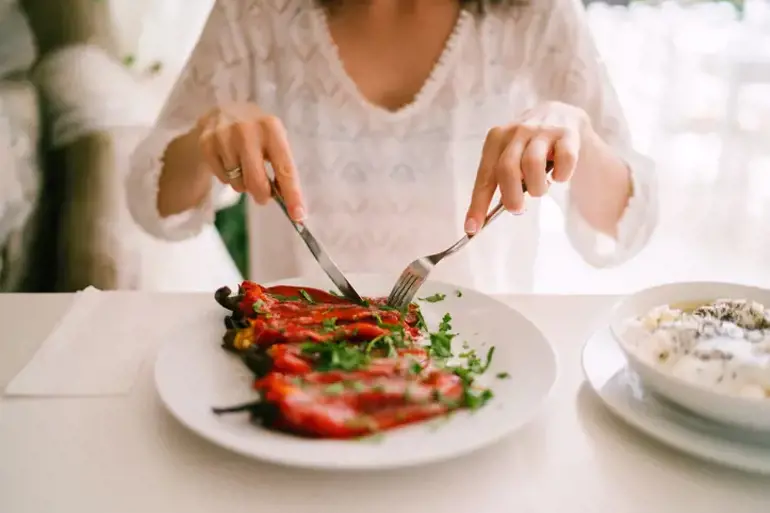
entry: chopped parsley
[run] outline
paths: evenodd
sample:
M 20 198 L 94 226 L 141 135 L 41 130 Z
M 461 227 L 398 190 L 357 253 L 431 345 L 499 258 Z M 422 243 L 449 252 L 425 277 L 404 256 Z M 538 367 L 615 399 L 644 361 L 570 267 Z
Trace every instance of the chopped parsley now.
M 451 330 L 451 322 L 452 318 L 450 314 L 446 313 L 442 318 L 442 319 L 439 325 L 439 331 L 442 332 L 446 332 L 450 330 Z
M 293 301 L 297 301 L 301 298 L 297 296 L 289 296 L 278 294 L 273 293 L 269 293 L 269 295 L 278 301 L 285 302 Z
M 416 327 L 421 331 L 428 331 L 428 327 L 422 314 L 421 311 L 417 310 L 417 318 Z
M 327 395 L 338 395 L 344 392 L 346 386 L 342 382 L 338 382 L 329 385 L 325 387 L 324 392 Z
M 441 360 L 452 357 L 452 351 L 451 349 L 452 341 L 456 334 L 451 333 L 451 317 L 448 313 L 443 316 L 437 332 L 428 332 L 429 344 L 428 349 L 431 356 Z
M 464 400 L 465 404 L 469 409 L 474 410 L 478 409 L 485 405 L 490 400 L 493 398 L 493 394 L 491 390 L 487 389 L 478 390 L 474 389 L 467 385 L 464 389 Z
M 436 303 L 442 301 L 446 298 L 446 294 L 441 293 L 437 293 L 430 296 L 423 298 L 418 298 L 422 301 L 424 301 L 430 303 Z
M 381 335 L 371 340 L 366 346 L 364 351 L 367 356 L 374 350 L 380 349 L 386 351 L 388 357 L 395 357 L 397 354 L 396 348 L 397 346 L 397 342 L 392 333 L 389 335 Z
M 491 362 L 496 347 L 493 346 L 489 348 L 486 357 L 486 361 L 482 361 L 477 355 L 474 351 L 470 351 L 467 357 L 467 364 L 469 369 L 474 373 L 479 375 L 485 373 Z
M 494 396 L 491 390 L 474 386 L 476 377 L 486 372 L 490 365 L 495 350 L 494 346 L 490 347 L 486 354 L 486 358 L 482 360 L 475 351 L 471 349 L 468 343 L 464 342 L 463 347 L 464 352 L 456 356 L 465 360 L 464 365 L 449 365 L 445 367 L 461 379 L 463 387 L 463 393 L 462 404 L 472 410 L 478 409 L 489 401 Z M 456 334 L 452 332 L 451 315 L 447 313 L 442 318 L 436 332 L 428 332 L 429 343 L 428 347 L 429 353 L 436 363 L 440 365 L 453 356 L 451 345 Z
M 510 374 L 507 372 L 501 372 L 496 374 L 496 378 L 501 379 L 506 379 L 510 378 Z
M 358 381 L 353 381 L 345 383 L 346 386 L 357 392 L 363 392 L 366 390 L 366 386 L 362 383 Z
M 459 290 L 456 290 L 455 293 L 456 297 L 461 298 L 463 294 L 461 290 L 457 289 Z
M 337 319 L 335 318 L 326 318 L 328 319 L 323 319 L 322 324 L 324 331 L 328 332 L 333 331 L 337 328 L 336 323 Z
M 300 348 L 302 353 L 306 355 L 313 355 L 316 359 L 316 370 L 323 372 L 332 370 L 353 371 L 366 366 L 370 360 L 369 355 L 362 351 L 359 347 L 346 344 L 333 342 L 315 343 L 304 343 Z
M 299 292 L 302 298 L 306 300 L 307 302 L 311 304 L 315 304 L 315 302 L 308 292 L 304 289 L 300 289 Z
M 450 358 L 452 355 L 451 347 L 452 339 L 454 338 L 455 334 L 441 331 L 429 334 L 430 343 L 429 350 L 430 354 L 435 357 L 441 359 Z

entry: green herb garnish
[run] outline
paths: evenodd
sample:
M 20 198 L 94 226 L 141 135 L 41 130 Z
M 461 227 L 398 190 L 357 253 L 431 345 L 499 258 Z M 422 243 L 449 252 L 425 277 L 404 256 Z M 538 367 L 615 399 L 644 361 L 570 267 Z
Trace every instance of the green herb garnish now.
M 337 319 L 335 318 L 326 318 L 328 319 L 323 319 L 322 324 L 324 331 L 328 332 L 333 331 L 337 328 L 336 323 Z
M 363 392 L 366 390 L 366 386 L 360 382 L 356 381 L 351 381 L 353 382 L 349 382 L 345 385 L 357 392 Z
M 417 321 L 416 326 L 419 330 L 424 332 L 428 331 L 427 323 L 426 322 L 421 311 L 417 310 Z
M 501 379 L 505 379 L 510 378 L 510 374 L 507 372 L 501 372 L 496 374 L 496 378 Z
M 482 361 L 476 354 L 475 351 L 470 351 L 467 356 L 467 361 L 468 369 L 472 372 L 479 375 L 485 373 L 491 363 L 495 348 L 493 345 L 488 351 L 486 357 L 486 361 Z
M 309 303 L 311 304 L 315 304 L 315 302 L 308 292 L 303 289 L 299 289 L 299 293 L 303 299 L 304 299 Z
M 456 297 L 461 298 L 463 294 L 462 291 L 458 289 L 455 293 Z
M 432 356 L 439 358 L 450 358 L 452 355 L 451 346 L 452 340 L 455 335 L 447 332 L 437 332 L 429 334 L 430 343 L 429 350 Z
M 430 296 L 423 298 L 418 298 L 422 301 L 424 301 L 430 303 L 434 303 L 442 301 L 446 298 L 446 294 L 441 293 L 437 293 Z
M 447 332 L 451 330 L 451 322 L 452 318 L 450 314 L 446 313 L 442 318 L 442 319 L 439 325 L 439 331 L 442 332 Z
M 292 301 L 296 301 L 300 300 L 300 296 L 289 296 L 278 294 L 273 293 L 269 293 L 270 296 L 279 301 L 285 302 Z
M 345 388 L 344 384 L 341 382 L 336 383 L 325 386 L 324 393 L 328 395 L 338 395 L 344 392 Z
M 311 343 L 313 342 L 300 345 L 301 352 L 306 355 L 313 355 L 316 359 L 316 370 L 323 372 L 333 370 L 354 371 L 366 366 L 370 360 L 369 356 L 363 351 L 359 347 L 335 342 Z
M 451 328 L 451 317 L 448 313 L 443 316 L 437 332 L 428 333 L 429 339 L 429 353 L 434 357 L 441 359 L 450 358 L 452 355 L 451 346 L 453 338 L 457 335 L 450 332 Z
M 393 334 L 388 334 L 382 335 L 373 339 L 366 345 L 365 354 L 369 354 L 376 349 L 384 349 L 387 353 L 387 357 L 393 357 L 397 355 L 396 346 L 396 341 L 393 336 Z
M 490 389 L 477 390 L 467 386 L 464 391 L 464 400 L 465 404 L 469 409 L 474 410 L 478 409 L 485 405 L 490 400 L 493 398 L 493 393 Z

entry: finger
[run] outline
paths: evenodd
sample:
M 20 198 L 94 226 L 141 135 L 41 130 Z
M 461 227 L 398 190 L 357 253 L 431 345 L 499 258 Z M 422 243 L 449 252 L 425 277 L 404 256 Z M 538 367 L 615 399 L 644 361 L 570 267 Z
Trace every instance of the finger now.
M 533 197 L 540 197 L 546 194 L 548 190 L 548 186 L 546 174 L 547 158 L 552 142 L 550 138 L 543 136 L 537 136 L 530 140 L 523 152 L 521 159 L 521 167 L 527 192 Z
M 268 203 L 272 195 L 271 189 L 266 169 L 263 152 L 258 148 L 251 148 L 245 157 L 250 163 L 249 172 L 244 174 L 246 188 L 259 205 L 264 205 Z
M 214 133 L 210 131 L 204 131 L 199 138 L 199 150 L 204 163 L 209 170 L 221 183 L 226 184 L 228 183 L 225 175 L 225 171 L 217 150 Z
M 238 124 L 234 137 L 237 142 L 238 159 L 241 164 L 243 175 L 243 186 L 259 205 L 264 205 L 269 201 L 271 193 L 266 173 L 263 154 L 256 124 L 250 123 Z
M 235 135 L 237 131 L 237 127 L 228 127 L 217 130 L 214 137 L 214 142 L 215 150 L 224 170 L 225 181 L 238 192 L 243 192 L 245 188 L 243 181 L 243 173 L 238 177 L 230 179 L 227 174 L 241 165 L 239 160 L 236 139 Z
M 306 214 L 299 184 L 299 180 L 284 127 L 278 118 L 268 117 L 262 121 L 262 140 L 267 159 L 271 162 L 275 175 L 276 182 L 279 187 L 285 203 L 292 219 L 296 221 L 302 221 Z
M 497 186 L 497 180 L 495 174 L 495 168 L 507 133 L 501 128 L 494 128 L 488 133 L 482 150 L 482 154 L 476 177 L 470 205 L 466 216 L 465 231 L 469 234 L 474 234 L 482 227 Z
M 570 133 L 559 139 L 555 143 L 553 149 L 553 158 L 554 166 L 552 179 L 557 182 L 565 182 L 569 180 L 576 169 L 580 147 L 580 141 L 578 136 Z
M 529 134 L 520 130 L 514 136 L 503 151 L 497 164 L 496 169 L 497 179 L 499 183 L 503 205 L 509 211 L 513 213 L 523 213 L 525 209 L 524 200 L 522 162 L 522 157 L 529 140 Z

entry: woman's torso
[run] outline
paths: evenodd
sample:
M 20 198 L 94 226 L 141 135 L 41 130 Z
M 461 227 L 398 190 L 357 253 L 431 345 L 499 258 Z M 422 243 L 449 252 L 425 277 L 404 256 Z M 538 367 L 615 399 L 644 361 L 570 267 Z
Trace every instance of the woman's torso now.
M 343 270 L 350 272 L 400 272 L 413 258 L 442 250 L 462 236 L 464 216 L 470 197 L 485 135 L 491 127 L 511 122 L 516 114 L 538 102 L 531 85 L 530 47 L 535 41 L 518 9 L 497 9 L 481 17 L 463 11 L 433 71 L 412 102 L 392 113 L 367 101 L 345 71 L 330 35 L 324 13 L 310 0 L 275 1 L 262 4 L 270 25 L 247 35 L 258 48 L 254 85 L 259 105 L 281 118 L 287 130 L 309 212 L 308 224 Z M 503 216 L 466 248 L 435 268 L 436 278 L 493 292 L 530 290 L 537 243 L 537 205 L 530 201 L 528 214 L 520 217 Z M 308 251 L 274 204 L 264 208 L 249 208 L 251 277 L 263 281 L 321 273 Z

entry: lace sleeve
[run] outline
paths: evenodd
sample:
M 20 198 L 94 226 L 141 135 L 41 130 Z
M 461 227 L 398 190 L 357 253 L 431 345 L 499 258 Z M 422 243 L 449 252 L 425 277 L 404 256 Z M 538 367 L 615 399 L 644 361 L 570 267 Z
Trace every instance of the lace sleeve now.
M 158 180 L 161 172 L 163 155 L 169 143 L 190 130 L 201 115 L 218 104 L 228 102 L 252 100 L 252 83 L 253 65 L 248 46 L 240 27 L 241 13 L 237 12 L 246 3 L 238 0 L 217 0 L 203 29 L 202 34 L 180 76 L 175 84 L 154 128 L 135 150 L 131 160 L 131 169 L 127 181 L 128 206 L 134 219 L 151 235 L 168 240 L 180 240 L 197 234 L 206 223 L 212 222 L 215 209 L 232 202 L 234 191 L 212 178 L 212 192 L 198 207 L 176 215 L 162 218 L 157 209 Z
M 630 133 L 615 91 L 591 36 L 585 10 L 579 0 L 550 0 L 548 11 L 541 14 L 542 23 L 534 25 L 542 27 L 540 49 L 536 62 L 548 63 L 548 67 L 534 68 L 543 70 L 535 79 L 543 99 L 559 101 L 580 107 L 587 112 L 597 133 L 616 150 L 629 166 L 633 187 L 633 194 L 625 211 L 619 222 L 617 240 L 613 240 L 593 229 L 570 203 L 569 195 L 557 192 L 554 197 L 565 211 L 568 237 L 576 249 L 589 264 L 600 267 L 618 264 L 632 257 L 642 249 L 649 239 L 657 223 L 657 186 L 652 162 L 632 149 Z

